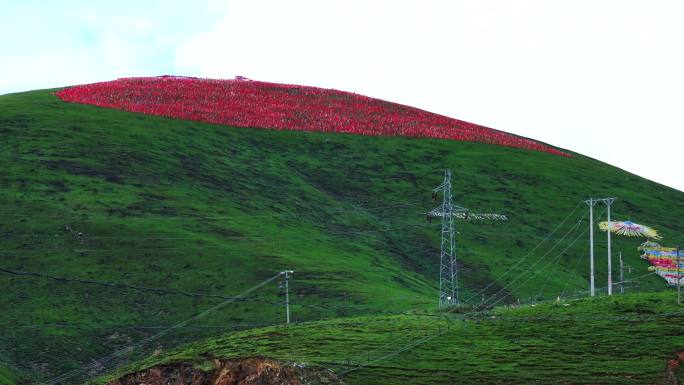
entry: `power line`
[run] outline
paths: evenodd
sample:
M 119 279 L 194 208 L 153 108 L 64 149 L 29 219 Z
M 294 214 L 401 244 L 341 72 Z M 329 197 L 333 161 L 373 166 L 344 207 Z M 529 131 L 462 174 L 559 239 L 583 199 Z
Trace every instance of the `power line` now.
M 217 298 L 227 300 L 254 301 L 265 301 L 257 298 L 237 297 L 231 297 L 214 294 L 188 292 L 176 290 L 127 284 L 114 282 L 97 281 L 68 277 L 62 277 L 41 273 L 26 271 L 21 271 L 10 269 L 0 267 L 0 272 L 20 276 L 30 276 L 49 279 L 62 282 L 71 282 L 118 288 L 152 292 L 163 295 L 178 295 L 190 297 Z
M 513 279 L 484 301 L 479 307 L 483 307 L 487 306 L 492 307 L 494 306 L 507 297 L 506 289 L 510 292 L 521 286 L 521 284 L 513 285 L 529 273 L 533 273 L 522 283 L 526 283 L 538 274 L 539 270 L 535 272 L 531 270 L 548 257 L 551 253 L 560 243 L 559 242 L 545 253 L 527 269 L 522 272 Z M 575 229 L 575 226 L 565 234 L 569 235 L 571 231 Z M 552 261 L 559 255 L 562 255 L 562 252 L 555 255 Z M 493 299 L 495 302 L 490 303 Z
M 519 266 L 533 253 L 545 242 L 548 240 L 551 235 L 555 234 L 566 221 L 572 216 L 579 206 L 580 206 L 581 202 L 578 202 L 568 215 L 554 228 L 548 236 L 543 239 L 531 250 L 519 260 L 514 264 L 510 266 L 505 272 L 499 275 L 496 279 L 491 281 L 489 284 L 479 291 L 468 298 L 465 302 L 467 303 L 475 297 L 483 293 L 496 282 L 498 282 L 505 276 Z
M 617 284 L 634 282 L 652 275 L 658 274 L 655 272 L 650 272 L 640 276 L 627 280 L 615 283 Z M 571 296 L 567 296 L 563 297 L 561 297 L 565 299 L 570 298 L 575 298 L 577 297 L 584 296 L 589 293 L 590 293 L 590 290 L 583 290 L 576 294 Z M 599 288 L 599 290 L 607 289 L 607 285 Z
M 4 331 L 13 329 L 17 330 L 22 329 L 63 329 L 108 330 L 150 330 L 167 329 L 173 325 L 109 325 L 105 327 L 101 327 L 89 325 L 67 324 L 30 324 L 32 325 L 14 326 L 3 326 Z M 274 323 L 241 323 L 239 324 L 213 325 L 186 325 L 183 329 L 214 329 L 218 330 L 229 329 L 233 329 L 237 330 L 244 329 L 258 328 L 279 325 Z
M 208 239 L 207 236 L 215 236 L 221 239 L 238 239 L 259 238 L 274 237 L 271 235 L 267 236 L 235 235 L 222 236 L 211 233 L 197 233 L 197 236 L 184 236 L 180 237 L 156 235 L 152 236 L 133 236 L 129 235 L 115 236 L 100 236 L 96 235 L 72 236 L 72 239 L 81 240 L 98 240 L 102 239 L 107 240 L 193 240 L 200 241 L 217 240 L 213 238 Z M 511 232 L 508 228 L 506 233 L 479 230 L 475 232 L 471 232 L 459 233 L 461 237 L 475 236 L 479 236 L 483 234 L 491 234 L 498 238 L 535 238 L 545 240 L 558 240 L 562 238 L 534 234 L 526 231 Z M 0 236 L 7 237 L 42 238 L 50 240 L 62 240 L 58 234 L 23 234 L 5 233 Z M 599 241 L 595 240 L 594 244 L 607 244 L 607 240 Z M 311 235 L 293 234 L 291 236 L 297 236 L 311 238 Z
M 523 276 L 532 270 L 536 266 L 544 260 L 552 251 L 558 247 L 567 236 L 578 227 L 580 222 L 578 221 L 562 236 L 561 240 L 557 242 L 539 258 L 526 269 L 519 274 L 515 277 L 508 283 L 502 287 L 496 292 L 486 301 L 479 306 L 485 305 L 491 298 L 495 298 L 499 295 L 505 290 L 519 280 Z M 535 248 L 522 259 L 519 262 L 524 260 L 536 250 Z M 497 282 L 502 278 L 500 277 L 494 282 Z M 510 268 L 506 271 L 509 272 L 513 270 Z M 516 267 L 520 265 L 520 263 L 516 263 Z M 555 231 L 560 227 L 558 226 L 554 231 Z M 481 293 L 485 290 L 481 290 L 480 293 Z
M 400 353 L 411 349 L 412 348 L 423 344 L 423 342 L 428 342 L 421 340 L 419 341 L 415 341 L 411 342 L 408 346 L 404 346 L 397 350 L 393 352 L 395 354 L 389 354 L 378 359 L 371 361 L 374 363 L 393 356 Z M 471 312 L 459 317 L 466 317 L 476 312 Z M 366 366 L 362 366 L 353 369 L 357 370 L 362 368 Z M 409 315 L 424 315 L 422 314 L 406 314 Z M 153 327 L 156 328 L 164 328 L 162 327 Z M 436 316 L 432 315 L 426 314 L 429 316 Z M 483 312 L 477 312 L 478 313 L 485 313 Z M 435 338 L 440 335 L 436 335 Z M 345 373 L 341 373 L 342 375 Z
M 225 238 L 236 239 L 253 240 L 255 238 L 272 238 L 272 241 L 262 242 L 250 242 L 250 245 L 268 244 L 293 242 L 297 237 L 308 239 L 326 239 L 332 236 L 346 235 L 367 234 L 388 232 L 402 229 L 436 227 L 431 224 L 418 223 L 409 225 L 370 230 L 362 230 L 342 232 L 334 232 L 322 233 L 317 236 L 313 236 L 306 234 L 288 234 L 288 239 L 274 239 L 272 235 L 267 235 L 259 237 L 249 236 L 242 236 L 227 237 Z M 222 248 L 228 248 L 236 244 L 228 244 L 226 245 L 188 246 L 159 248 L 161 247 L 141 248 L 109 249 L 78 249 L 54 248 L 46 249 L 53 251 L 68 251 L 76 253 L 89 253 L 126 251 L 146 251 L 169 250 L 209 249 Z M 44 250 L 36 249 L 37 250 L 16 249 L 11 250 L 0 250 L 0 253 L 29 253 L 44 252 Z
M 582 260 L 582 258 L 577 258 L 577 260 L 572 270 L 572 272 L 576 274 L 580 263 Z M 566 282 L 559 296 L 562 296 L 565 292 L 567 288 L 570 283 L 570 280 L 566 280 Z M 587 244 L 587 249 L 586 247 L 585 252 L 589 252 L 588 251 L 589 246 Z
M 197 293 L 190 293 L 194 296 L 210 296 L 224 299 L 229 300 L 244 300 L 237 297 L 227 297 L 212 295 L 205 295 Z M 150 288 L 146 288 L 142 287 L 137 289 L 143 290 L 147 290 L 156 291 L 163 290 L 165 289 Z M 339 234 L 362 233 L 366 233 L 370 231 L 354 231 L 356 232 L 338 233 Z M 369 232 L 385 231 L 389 231 L 394 230 L 391 228 L 380 230 L 373 230 Z M 167 293 L 172 294 L 181 294 L 186 295 L 189 293 L 169 292 Z M 78 282 L 87 283 L 95 283 L 95 281 L 87 281 L 81 280 Z M 46 278 L 57 279 L 56 277 L 46 276 Z M 120 284 L 113 284 L 113 286 L 123 286 Z M 301 306 L 310 306 L 305 304 L 301 304 Z M 107 283 L 108 286 L 112 286 L 111 283 Z M 573 242 L 566 250 L 574 244 Z M 551 239 L 547 237 L 544 240 Z M 528 280 L 535 276 L 533 275 L 532 277 L 528 278 Z M 97 284 L 102 284 L 102 282 L 98 282 Z M 558 255 L 562 257 L 562 253 Z M 167 329 L 176 327 L 173 326 Z M 567 217 L 569 218 L 572 213 Z M 177 248 L 170 248 L 173 249 L 179 249 Z M 148 249 L 151 250 L 157 250 L 155 249 Z M 565 235 L 564 237 L 561 239 L 565 239 Z M 556 259 L 557 261 L 558 257 L 557 255 Z M 23 273 L 19 275 L 24 275 Z M 556 227 L 559 228 L 560 226 Z M 498 301 L 494 302 L 497 303 Z M 330 234 L 325 234 L 328 235 Z
M 491 297 L 495 297 L 501 293 L 507 288 L 520 278 L 525 274 L 529 272 L 537 265 L 548 256 L 550 252 L 556 248 L 561 243 L 558 242 L 546 253 L 532 265 L 528 269 L 524 271 L 513 280 L 503 287 L 496 293 Z M 556 255 L 552 261 L 556 260 L 571 247 L 575 244 L 580 237 L 589 230 L 585 230 L 584 232 L 580 234 L 573 240 L 569 246 L 565 248 L 562 252 Z M 574 229 L 578 227 L 581 222 L 582 221 L 578 221 L 562 238 L 566 238 Z M 539 271 L 533 274 L 533 275 L 523 282 L 523 284 L 527 282 L 539 273 Z M 496 304 L 505 298 L 505 295 L 495 302 Z M 522 286 L 519 283 L 515 288 Z M 549 266 L 548 262 L 545 266 Z M 586 216 L 586 213 L 582 217 Z
M 349 368 L 346 370 L 336 373 L 338 377 L 344 376 L 354 371 L 368 367 L 376 363 L 387 359 L 412 349 L 418 346 L 423 345 L 444 334 L 441 329 L 436 333 L 425 337 L 402 346 L 395 350 L 374 360 L 370 360 L 370 355 L 367 363 L 357 365 L 353 368 Z M 536 321 L 540 320 L 567 321 L 581 318 L 575 315 L 568 317 L 554 317 L 506 316 L 497 315 L 492 318 L 482 316 L 488 312 L 472 312 L 457 316 L 460 319 L 466 319 L 470 313 L 478 313 L 483 321 L 495 322 L 515 320 L 516 321 Z M 593 314 L 582 318 L 596 320 L 596 319 L 611 320 L 641 320 L 659 317 L 670 317 L 684 314 L 684 309 L 676 312 L 657 314 L 649 314 L 641 316 L 632 317 L 626 316 L 619 316 L 597 317 Z M 646 275 L 654 274 L 653 272 Z
M 530 276 L 524 281 L 518 284 L 513 287 L 508 287 L 511 291 L 521 287 L 535 277 L 542 271 L 555 262 L 571 247 L 587 232 L 585 231 L 584 233 L 580 233 L 573 241 L 572 243 L 559 253 L 541 269 L 538 269 Z M 506 298 L 506 293 L 503 294 L 498 300 L 493 303 L 489 304 L 489 306 L 493 306 L 501 301 Z M 503 289 L 499 291 L 500 293 Z M 488 301 L 484 302 L 487 303 Z
M 442 335 L 441 329 L 437 334 L 427 337 L 418 341 L 415 341 L 398 349 L 379 358 L 373 361 L 373 363 L 389 358 L 401 353 L 409 350 L 426 343 Z M 362 365 L 354 369 L 349 369 L 338 374 L 338 376 L 343 376 L 352 371 L 360 369 L 367 366 Z M 578 221 L 564 236 L 564 238 L 578 226 L 579 222 Z M 577 208 L 580 205 L 578 204 L 563 222 L 568 219 Z M 541 259 L 539 259 L 535 265 L 541 261 L 548 253 Z M 555 232 L 560 226 L 559 226 L 553 231 Z M 477 307 L 472 313 L 477 311 Z M 368 364 L 370 364 L 371 362 L 370 358 Z M 556 247 L 554 246 L 551 250 L 552 250 Z M 573 242 L 571 245 L 575 243 Z M 564 252 L 570 247 L 565 250 Z
M 118 350 L 111 354 L 90 364 L 58 376 L 44 382 L 44 385 L 55 385 L 78 374 L 95 368 L 114 359 L 130 353 L 134 350 L 159 338 L 169 333 L 171 331 L 183 327 L 191 322 L 198 320 L 219 309 L 235 301 L 240 298 L 244 298 L 248 294 L 255 291 L 278 278 L 281 274 L 279 273 L 234 297 L 232 297 L 194 316 L 165 329 L 154 335 L 146 338 L 141 341 L 122 349 Z
M 548 256 L 550 252 L 556 248 L 562 242 L 558 242 L 538 260 L 531 266 L 526 270 L 522 272 L 519 276 L 496 293 L 495 292 L 495 296 L 500 293 L 524 275 L 531 271 L 533 267 L 537 265 Z M 586 233 L 586 230 L 584 233 L 580 233 L 574 240 L 572 240 L 570 245 L 566 247 L 563 251 L 559 253 L 553 258 L 551 262 L 544 265 L 544 268 L 548 266 L 555 261 L 557 261 L 567 250 L 573 246 L 582 235 Z M 541 270 L 538 270 L 531 276 L 521 284 L 516 285 L 515 288 L 519 288 L 523 284 L 530 281 L 534 276 L 538 275 Z M 574 230 L 578 227 L 581 221 L 579 221 L 562 237 L 565 238 Z M 505 298 L 503 295 L 497 302 L 497 303 Z
M 42 214 L 4 214 L 3 217 L 36 217 L 46 219 L 57 219 L 55 218 L 70 219 L 77 221 L 108 220 L 122 219 L 125 220 L 186 220 L 191 219 L 214 220 L 229 220 L 247 218 L 262 218 L 267 217 L 271 218 L 280 217 L 293 217 L 302 218 L 302 213 L 274 213 L 272 214 L 253 214 L 231 215 L 193 215 L 189 214 L 185 215 L 177 215 L 152 217 L 128 216 L 106 215 L 81 215 L 75 214 L 72 216 L 59 215 L 49 216 Z M 418 200 L 411 202 L 402 202 L 390 205 L 371 207 L 359 207 L 333 210 L 328 213 L 354 212 L 359 211 L 365 212 L 368 211 L 385 210 L 391 208 L 417 206 L 421 203 Z

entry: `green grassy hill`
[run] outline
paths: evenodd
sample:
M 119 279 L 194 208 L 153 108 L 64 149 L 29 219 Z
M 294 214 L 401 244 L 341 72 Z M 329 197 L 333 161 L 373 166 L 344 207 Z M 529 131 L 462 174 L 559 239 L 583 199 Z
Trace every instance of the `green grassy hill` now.
M 216 296 L 234 296 L 286 268 L 296 271 L 292 284 L 293 318 L 299 321 L 396 311 L 435 308 L 439 248 L 439 223 L 426 223 L 424 212 L 437 205 L 430 198 L 431 189 L 441 183 L 444 168 L 453 170 L 456 202 L 476 212 L 500 212 L 511 218 L 505 223 L 459 223 L 458 255 L 463 299 L 480 300 L 482 295 L 496 303 L 574 295 L 587 287 L 587 231 L 586 207 L 578 202 L 590 196 L 618 196 L 612 218 L 636 220 L 659 228 L 667 244 L 681 242 L 684 229 L 684 194 L 580 155 L 569 159 L 545 153 L 473 143 L 431 139 L 394 138 L 234 128 L 162 118 L 61 102 L 48 90 L 0 96 L 0 269 L 0 326 L 0 359 L 28 376 L 49 377 L 76 368 L 221 302 Z M 241 300 L 159 341 L 152 347 L 162 352 L 179 343 L 217 334 L 222 330 L 283 322 L 282 291 L 274 282 Z M 642 277 L 648 270 L 636 251 L 639 240 L 615 239 L 614 248 L 632 268 L 629 278 Z M 604 233 L 597 234 L 597 283 L 602 287 L 606 279 Z M 662 290 L 665 283 L 652 275 L 636 280 L 627 291 Z M 185 294 L 140 290 L 140 286 L 178 291 Z
M 159 356 L 146 359 L 100 380 L 104 384 L 105 380 L 163 363 L 189 362 L 200 368 L 211 369 L 213 359 L 268 356 L 311 366 L 322 366 L 337 372 L 347 384 L 381 385 L 386 384 L 465 384 L 469 383 L 512 384 L 552 383 L 557 384 L 667 384 L 666 362 L 676 357 L 676 352 L 684 347 L 684 310 L 674 303 L 672 293 L 662 294 L 634 294 L 594 300 L 582 300 L 509 309 L 501 308 L 491 312 L 465 315 L 405 315 L 361 317 L 265 328 L 229 334 L 197 342 Z M 680 380 L 684 379 L 684 370 L 675 370 L 670 373 Z

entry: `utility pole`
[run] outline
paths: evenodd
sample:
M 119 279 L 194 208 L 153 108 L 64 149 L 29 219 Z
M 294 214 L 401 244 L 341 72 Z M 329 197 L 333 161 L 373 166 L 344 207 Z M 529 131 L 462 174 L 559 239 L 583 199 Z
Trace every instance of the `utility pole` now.
M 595 296 L 594 269 L 594 237 L 593 206 L 600 201 L 607 205 L 608 230 L 608 234 L 608 295 L 612 295 L 612 268 L 611 245 L 611 235 L 610 226 L 611 222 L 610 211 L 610 207 L 617 198 L 601 198 L 599 199 L 591 198 L 584 202 L 590 207 L 590 283 L 590 292 L 592 297 Z
M 612 295 L 612 265 L 611 242 L 611 213 L 610 208 L 612 204 L 616 198 L 605 198 L 601 200 L 603 201 L 607 208 L 607 220 L 608 224 L 607 237 L 608 242 L 607 247 L 608 271 L 608 285 L 607 288 L 609 297 Z
M 622 256 L 622 252 L 619 252 L 620 275 L 620 294 L 624 294 L 624 268 Z
M 286 297 L 286 302 L 285 300 L 286 308 L 286 323 L 289 324 L 290 322 L 290 312 L 289 291 L 289 280 L 294 271 L 290 270 L 285 270 L 280 272 L 280 274 L 284 276 L 284 281 L 285 281 L 284 285 Z
M 589 224 L 590 230 L 590 294 L 593 298 L 595 295 L 595 284 L 594 261 L 594 232 L 593 209 L 596 203 L 596 202 L 592 197 L 590 199 L 584 202 L 589 206 L 590 214 Z
M 443 308 L 459 304 L 458 273 L 458 269 L 456 255 L 455 220 L 489 220 L 504 221 L 508 219 L 505 215 L 485 213 L 470 213 L 468 209 L 453 204 L 452 198 L 451 171 L 447 169 L 444 173 L 444 178 L 442 184 L 432 190 L 433 201 L 437 199 L 437 195 L 441 190 L 443 197 L 441 205 L 427 213 L 427 218 L 430 223 L 433 217 L 442 217 L 441 231 L 439 297 L 439 308 Z

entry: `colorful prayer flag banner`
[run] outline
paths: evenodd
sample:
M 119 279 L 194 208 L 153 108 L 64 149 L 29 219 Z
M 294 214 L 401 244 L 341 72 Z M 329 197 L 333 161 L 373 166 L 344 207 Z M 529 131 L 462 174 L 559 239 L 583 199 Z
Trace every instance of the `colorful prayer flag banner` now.
M 640 246 L 639 250 L 644 252 L 640 258 L 647 260 L 650 264 L 649 271 L 654 271 L 661 277 L 667 281 L 668 285 L 676 285 L 678 277 L 684 276 L 684 251 L 680 250 L 678 255 L 677 248 L 669 247 L 664 247 L 654 242 L 649 241 Z
M 656 230 L 650 227 L 639 224 L 629 221 L 610 221 L 610 231 L 619 235 L 634 237 L 644 237 L 654 239 L 661 239 L 661 237 Z M 599 222 L 599 228 L 604 231 L 608 231 L 608 222 Z

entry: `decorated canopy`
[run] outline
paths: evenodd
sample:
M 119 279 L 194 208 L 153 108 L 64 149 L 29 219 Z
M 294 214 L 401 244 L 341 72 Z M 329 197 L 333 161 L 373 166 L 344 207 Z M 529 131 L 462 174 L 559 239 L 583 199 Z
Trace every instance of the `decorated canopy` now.
M 661 239 L 661 237 L 656 230 L 650 227 L 629 221 L 611 221 L 610 226 L 610 231 L 619 235 L 634 237 L 644 237 L 654 239 Z M 601 222 L 598 227 L 604 231 L 608 231 L 608 222 Z

